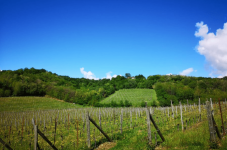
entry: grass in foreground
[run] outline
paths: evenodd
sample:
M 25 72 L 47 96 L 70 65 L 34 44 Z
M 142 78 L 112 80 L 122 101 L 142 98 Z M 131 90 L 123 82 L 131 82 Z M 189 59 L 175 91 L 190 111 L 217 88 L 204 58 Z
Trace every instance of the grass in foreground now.
M 163 136 L 164 136 L 166 141 L 157 146 L 147 144 L 147 134 L 146 130 L 136 130 L 129 131 L 125 137 L 118 141 L 115 147 L 110 149 L 112 150 L 116 150 L 120 149 L 124 150 L 129 149 L 134 149 L 143 150 L 147 149 L 154 150 L 152 149 L 171 150 L 181 149 L 188 150 L 202 150 L 217 149 L 226 150 L 227 148 L 227 136 L 223 137 L 221 141 L 216 135 L 217 140 L 217 144 L 211 144 L 210 141 L 210 136 L 207 118 L 201 122 L 194 124 L 182 132 L 181 129 L 178 131 L 175 129 L 169 132 L 168 131 L 162 132 Z M 217 124 L 219 130 L 221 133 L 221 118 L 217 108 L 216 114 L 214 118 Z M 223 113 L 224 121 L 226 121 L 226 109 L 224 110 L 223 108 Z M 157 141 L 161 141 L 158 134 L 157 135 Z M 153 145 L 155 143 L 154 140 L 154 135 L 152 135 L 153 140 L 152 141 Z
M 154 101 L 155 101 L 157 105 L 158 103 L 155 90 L 151 89 L 122 89 L 120 90 L 115 92 L 115 93 L 101 101 L 102 104 L 107 103 L 111 103 L 112 100 L 118 103 L 122 100 L 123 101 L 128 100 L 134 106 L 140 106 L 140 105 L 142 101 L 147 101 L 148 103 L 148 107 Z
M 77 108 L 81 108 L 82 106 L 80 105 L 69 103 L 62 101 L 50 98 L 44 97 L 36 97 L 30 96 L 32 97 L 0 97 L 0 112 L 7 111 L 28 111 L 39 110 L 56 109 L 60 109 Z

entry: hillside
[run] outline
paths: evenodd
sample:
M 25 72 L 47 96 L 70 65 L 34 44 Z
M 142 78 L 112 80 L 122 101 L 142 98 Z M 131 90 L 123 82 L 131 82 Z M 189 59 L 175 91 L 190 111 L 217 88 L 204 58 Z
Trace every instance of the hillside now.
M 0 112 L 7 111 L 12 111 L 16 112 L 25 111 L 46 110 L 53 109 L 62 109 L 77 108 L 81 108 L 82 106 L 70 103 L 69 103 L 55 99 L 46 97 L 37 97 L 30 96 L 26 97 L 0 97 Z
M 104 104 L 110 104 L 112 100 L 113 101 L 119 104 L 121 100 L 122 101 L 125 102 L 125 100 L 128 100 L 130 104 L 131 102 L 132 104 L 132 106 L 141 106 L 141 103 L 145 101 L 149 102 L 148 103 L 148 106 L 153 105 L 154 101 L 155 101 L 156 104 L 158 104 L 156 94 L 154 90 L 152 89 L 122 89 L 118 91 L 117 91 L 113 94 L 106 98 L 99 103 Z
M 170 101 L 171 99 L 176 106 L 181 100 L 184 104 L 188 98 L 189 103 L 196 103 L 200 97 L 201 102 L 205 102 L 206 99 L 211 98 L 224 100 L 227 96 L 227 77 L 218 78 L 193 77 L 177 75 L 153 75 L 146 78 L 142 75 L 136 75 L 133 79 L 128 72 L 126 77 L 120 76 L 110 79 L 93 80 L 82 78 L 70 78 L 72 77 L 58 75 L 44 69 L 26 68 L 13 71 L 9 70 L 4 70 L 0 72 L 0 97 L 19 96 L 43 96 L 47 95 L 61 100 L 86 106 L 99 106 L 99 102 L 107 98 L 108 102 L 109 96 L 119 90 L 124 89 L 151 89 L 155 90 L 159 106 L 170 106 Z M 138 98 L 136 101 L 140 101 Z

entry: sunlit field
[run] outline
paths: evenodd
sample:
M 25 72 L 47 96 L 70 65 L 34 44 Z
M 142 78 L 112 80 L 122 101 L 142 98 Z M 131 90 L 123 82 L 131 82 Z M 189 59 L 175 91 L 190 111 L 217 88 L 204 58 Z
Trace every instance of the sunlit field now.
M 122 90 L 117 91 L 113 94 L 101 101 L 101 103 L 111 103 L 112 99 L 115 102 L 119 103 L 121 100 L 123 101 L 127 100 L 132 103 L 132 106 L 140 106 L 141 102 L 143 101 L 147 101 L 149 106 L 153 101 L 157 101 L 155 102 L 158 103 L 155 91 L 152 89 L 120 89 Z
M 0 112 L 5 111 L 30 111 L 37 110 L 56 109 L 60 109 L 77 108 L 82 107 L 82 106 L 69 103 L 55 99 L 44 97 L 0 97 Z

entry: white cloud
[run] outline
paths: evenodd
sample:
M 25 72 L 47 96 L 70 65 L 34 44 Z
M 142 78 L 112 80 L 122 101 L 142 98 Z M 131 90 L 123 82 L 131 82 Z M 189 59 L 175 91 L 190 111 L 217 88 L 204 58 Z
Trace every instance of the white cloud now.
M 168 73 L 170 74 L 165 74 L 168 75 L 172 75 L 172 73 Z
M 217 29 L 216 34 L 216 35 L 213 33 L 208 33 L 208 26 L 202 22 L 198 23 L 196 23 L 196 27 L 198 27 L 198 31 L 195 32 L 195 36 L 201 38 L 197 47 L 197 51 L 202 55 L 204 55 L 207 61 L 213 69 L 212 70 L 210 74 L 212 77 L 213 73 L 214 75 L 218 75 L 218 77 L 225 76 L 227 76 L 227 22 L 225 23 L 223 29 Z
M 116 75 L 111 76 L 111 72 L 112 74 L 111 70 L 110 72 L 106 73 L 106 77 L 103 78 L 109 79 L 111 80 L 114 76 L 114 78 L 118 76 Z
M 80 68 L 81 73 L 85 76 L 83 77 L 89 79 L 99 80 L 99 78 L 96 78 L 94 74 L 90 71 L 86 72 L 85 70 L 84 72 L 84 68 Z
M 180 75 L 188 75 L 195 70 L 192 69 L 194 68 L 189 68 L 185 70 L 184 69 L 181 73 L 180 71 Z

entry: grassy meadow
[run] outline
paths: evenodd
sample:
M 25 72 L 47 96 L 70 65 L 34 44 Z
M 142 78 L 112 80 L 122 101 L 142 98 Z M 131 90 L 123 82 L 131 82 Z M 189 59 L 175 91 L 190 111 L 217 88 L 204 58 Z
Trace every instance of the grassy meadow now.
M 30 96 L 32 97 L 27 96 L 29 97 L 0 97 L 0 112 L 7 111 L 30 111 L 39 110 L 58 109 L 63 109 L 74 108 L 78 108 L 83 107 L 80 105 L 69 103 L 59 100 L 47 97 L 36 97 Z
M 118 91 L 117 91 L 113 94 L 101 101 L 100 103 L 111 103 L 112 100 L 118 103 L 122 100 L 123 101 L 128 100 L 131 104 L 132 102 L 132 106 L 140 106 L 140 105 L 142 101 L 147 101 L 148 103 L 148 107 L 155 100 L 157 105 L 158 103 L 155 90 L 151 89 L 122 89 Z

